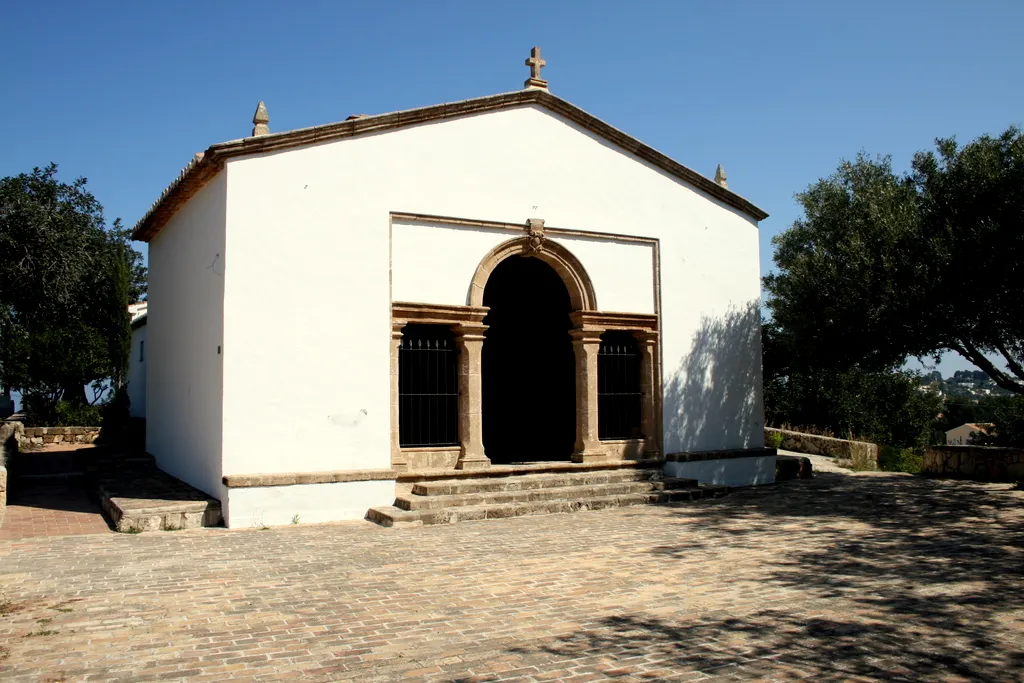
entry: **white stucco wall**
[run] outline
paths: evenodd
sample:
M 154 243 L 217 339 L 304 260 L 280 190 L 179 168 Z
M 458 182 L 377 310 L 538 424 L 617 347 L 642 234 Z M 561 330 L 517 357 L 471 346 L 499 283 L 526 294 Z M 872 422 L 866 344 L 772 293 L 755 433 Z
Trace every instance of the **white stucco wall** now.
M 770 484 L 775 482 L 776 455 L 687 462 L 667 462 L 664 466 L 665 476 L 694 479 L 702 483 L 737 487 Z
M 221 468 L 222 420 L 222 332 L 225 260 L 224 235 L 226 179 L 222 172 L 203 188 L 175 214 L 168 225 L 150 242 L 146 355 L 146 402 L 147 415 L 146 446 L 161 469 L 218 498 L 222 497 Z M 246 402 L 259 403 L 258 395 Z
M 130 401 L 130 413 L 131 417 L 146 418 L 146 357 L 149 351 L 146 342 L 149 326 L 144 324 L 132 330 L 131 350 L 127 375 L 127 391 Z
M 444 223 L 395 219 L 392 224 L 391 264 L 392 300 L 439 304 L 464 305 L 468 303 L 469 285 L 480 262 L 487 253 L 503 242 L 523 235 L 522 230 L 495 229 Z M 655 312 L 654 281 L 654 248 L 651 244 L 634 243 L 597 236 L 549 235 L 545 239 L 565 246 L 580 262 L 590 276 L 600 310 L 651 314 Z
M 754 221 L 541 108 L 529 106 L 297 149 L 230 160 L 227 165 L 227 276 L 224 292 L 224 472 L 234 474 L 388 467 L 390 462 L 389 359 L 390 273 L 394 268 L 397 300 L 463 302 L 475 264 L 504 235 L 458 230 L 457 247 L 443 245 L 451 236 L 437 228 L 435 243 L 400 228 L 399 250 L 389 250 L 389 216 L 392 211 L 516 223 L 535 217 L 560 228 L 649 237 L 661 240 L 666 449 L 670 451 L 758 447 L 763 440 L 760 390 L 758 235 Z M 653 311 L 647 247 L 566 240 L 567 245 L 591 272 L 601 309 Z M 409 269 L 410 262 L 426 258 L 435 266 L 431 271 Z
M 290 524 L 297 514 L 299 523 L 316 523 L 334 521 L 364 519 L 369 508 L 393 504 L 396 493 L 394 480 L 386 481 L 362 481 L 283 486 L 227 489 L 223 507 L 225 514 L 225 525 L 231 528 L 260 527 Z

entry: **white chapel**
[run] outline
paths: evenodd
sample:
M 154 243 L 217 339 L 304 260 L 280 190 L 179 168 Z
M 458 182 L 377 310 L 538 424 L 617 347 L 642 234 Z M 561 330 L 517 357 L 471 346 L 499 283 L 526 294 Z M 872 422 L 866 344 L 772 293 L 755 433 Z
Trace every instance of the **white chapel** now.
M 135 227 L 134 238 L 148 242 L 150 275 L 142 385 L 147 447 L 160 468 L 220 500 L 228 527 L 286 523 L 297 518 L 307 522 L 413 515 L 415 505 L 396 506 L 407 482 L 497 476 L 520 468 L 526 472 L 614 471 L 642 466 L 661 475 L 732 487 L 774 482 L 775 452 L 764 447 L 760 348 L 758 222 L 768 214 L 729 188 L 722 167 L 709 179 L 549 92 L 538 48 L 534 48 L 522 90 L 274 133 L 261 101 L 250 137 L 214 144 L 191 161 Z

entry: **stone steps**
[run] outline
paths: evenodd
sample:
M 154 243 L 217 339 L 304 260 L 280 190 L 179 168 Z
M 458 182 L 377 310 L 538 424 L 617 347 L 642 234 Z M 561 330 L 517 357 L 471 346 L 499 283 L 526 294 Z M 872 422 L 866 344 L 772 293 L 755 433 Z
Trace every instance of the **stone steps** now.
M 636 505 L 676 503 L 723 496 L 729 491 L 727 487 L 701 486 L 692 488 L 603 496 L 586 497 L 578 499 L 560 499 L 539 501 L 459 506 L 436 509 L 404 510 L 394 506 L 371 508 L 367 516 L 369 520 L 387 527 L 415 526 L 452 523 L 463 521 L 504 518 L 521 516 L 603 509 Z
M 145 531 L 190 529 L 223 525 L 220 501 L 158 469 L 152 455 L 140 453 L 125 454 L 115 449 L 95 449 L 83 466 L 87 481 L 99 500 L 102 508 L 118 532 L 133 533 Z
M 605 470 L 540 474 L 527 474 L 497 478 L 475 479 L 453 479 L 418 482 L 413 484 L 412 493 L 418 496 L 455 495 L 475 493 L 515 491 L 576 486 L 587 486 L 617 483 L 660 481 L 662 477 L 661 471 L 654 469 Z
M 366 519 L 385 526 L 414 526 L 554 513 L 649 504 L 675 503 L 720 496 L 729 492 L 727 487 L 698 485 L 697 481 L 689 479 L 664 478 L 660 467 L 639 467 L 630 462 L 622 467 L 524 468 L 518 471 L 510 467 L 498 474 L 490 472 L 477 477 L 455 476 L 448 478 L 431 477 L 407 480 L 408 493 L 399 493 L 394 504 L 370 509 Z
M 476 470 L 456 470 L 434 469 L 418 470 L 398 473 L 397 479 L 398 483 L 407 483 L 440 480 L 456 480 L 467 479 L 480 480 L 494 478 L 506 478 L 545 473 L 571 473 L 622 470 L 659 470 L 664 463 L 662 459 L 647 459 L 649 460 L 605 461 L 586 463 L 577 463 L 561 461 L 536 462 L 512 465 L 493 465 L 489 468 Z
M 594 498 L 664 491 L 667 487 L 663 481 L 626 481 L 621 482 L 584 485 L 569 487 L 557 487 L 527 488 L 518 490 L 490 491 L 444 495 L 401 495 L 397 497 L 394 506 L 407 511 L 497 504 L 537 502 L 573 498 Z

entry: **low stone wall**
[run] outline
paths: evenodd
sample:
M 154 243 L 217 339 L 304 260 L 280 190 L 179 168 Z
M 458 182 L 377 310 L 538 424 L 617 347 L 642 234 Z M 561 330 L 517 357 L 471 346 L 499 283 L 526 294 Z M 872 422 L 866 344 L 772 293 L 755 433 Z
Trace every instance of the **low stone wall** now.
M 952 445 L 950 446 L 933 446 L 926 449 L 923 460 L 922 473 L 934 476 L 943 476 L 989 482 L 1009 482 L 1024 481 L 1024 448 L 1007 448 L 964 445 Z
M 7 490 L 7 471 L 4 466 L 0 465 L 0 525 L 3 524 L 6 508 Z
M 97 439 L 100 433 L 100 427 L 25 427 L 19 440 L 21 447 L 26 449 L 35 448 L 50 444 L 68 443 L 91 444 Z
M 836 459 L 838 465 L 855 469 L 877 469 L 878 457 L 878 448 L 876 444 L 815 435 L 773 428 L 765 428 L 765 443 L 772 443 L 771 434 L 782 434 L 782 439 L 779 448 L 800 453 L 823 455 Z
M 17 454 L 23 434 L 24 428 L 21 422 L 13 421 L 0 422 L 0 466 L 5 466 L 11 457 Z

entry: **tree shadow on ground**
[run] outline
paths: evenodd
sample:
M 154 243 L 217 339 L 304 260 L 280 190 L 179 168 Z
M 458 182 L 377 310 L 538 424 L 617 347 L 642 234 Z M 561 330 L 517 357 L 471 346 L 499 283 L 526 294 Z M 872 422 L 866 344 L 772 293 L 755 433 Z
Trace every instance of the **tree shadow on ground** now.
M 892 474 L 849 475 L 827 474 L 817 478 L 742 492 L 711 504 L 676 508 L 672 513 L 688 531 L 678 545 L 649 548 L 666 562 L 688 561 L 719 546 L 761 548 L 768 544 L 786 544 L 793 551 L 769 554 L 756 589 L 800 598 L 764 610 L 764 600 L 752 600 L 751 607 L 712 611 L 674 622 L 651 614 L 626 613 L 602 618 L 571 636 L 545 645 L 540 649 L 564 659 L 601 653 L 620 664 L 642 658 L 662 661 L 667 670 L 734 675 L 739 678 L 785 675 L 801 672 L 821 681 L 850 679 L 1024 681 L 1024 517 L 1022 496 L 1008 489 Z M 806 541 L 806 547 L 793 546 L 794 536 Z
M 679 361 L 666 358 L 667 372 L 664 391 L 663 414 L 666 435 L 665 452 L 696 451 L 757 447 L 762 446 L 763 426 L 761 387 L 761 364 L 760 317 L 758 301 L 754 300 L 719 317 L 704 316 L 692 339 L 689 353 Z

